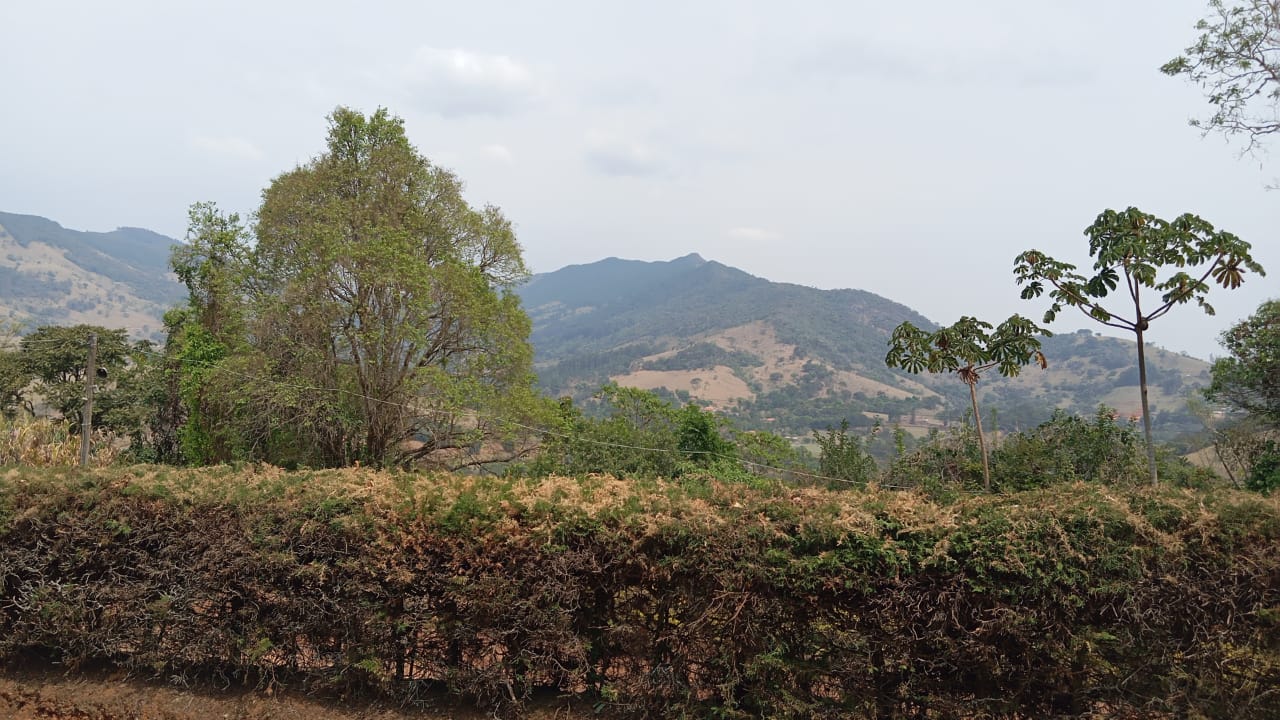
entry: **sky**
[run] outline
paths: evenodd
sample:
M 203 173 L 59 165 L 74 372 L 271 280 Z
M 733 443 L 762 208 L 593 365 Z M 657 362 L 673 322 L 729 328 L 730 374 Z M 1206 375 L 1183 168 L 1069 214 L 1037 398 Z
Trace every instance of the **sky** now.
M 460 176 L 472 204 L 497 204 L 515 224 L 529 267 L 540 273 L 610 257 L 664 261 L 693 252 L 765 278 L 823 288 L 859 288 L 905 304 L 942 324 L 968 314 L 997 322 L 1017 312 L 1039 320 L 1048 300 L 1022 301 L 1012 273 L 1013 257 L 1031 247 L 1087 268 L 1091 263 L 1083 231 L 1103 209 L 1133 206 L 1167 219 L 1190 211 L 1249 242 L 1271 277 L 1250 276 L 1241 290 L 1211 292 L 1215 318 L 1188 304 L 1151 325 L 1148 342 L 1203 358 L 1222 354 L 1217 335 L 1280 293 L 1280 190 L 1280 157 L 1265 152 L 1242 156 L 1240 146 L 1187 125 L 1209 109 L 1200 88 L 1157 70 L 1193 42 L 1208 0 L 1012 0 L 884 2 L 609 1 L 517 2 L 142 1 L 70 2 L 4 2 L 0 16 L 0 210 L 45 216 L 79 231 L 141 226 L 181 239 L 189 205 L 204 200 L 250 217 L 271 180 L 323 151 L 329 113 L 338 106 L 397 114 L 419 152 Z M 1082 316 L 1064 313 L 1051 330 L 1104 329 Z

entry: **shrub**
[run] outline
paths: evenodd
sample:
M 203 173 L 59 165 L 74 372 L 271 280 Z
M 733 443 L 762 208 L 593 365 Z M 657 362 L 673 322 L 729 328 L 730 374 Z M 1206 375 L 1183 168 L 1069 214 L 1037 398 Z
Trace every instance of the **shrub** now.
M 1270 718 L 1280 716 L 1280 656 L 1276 600 L 1280 595 L 1280 500 L 1236 492 L 1079 484 L 938 504 L 916 493 L 735 485 L 689 475 L 674 482 L 554 477 L 538 480 L 331 471 L 299 474 L 248 466 L 195 471 L 138 467 L 101 472 L 15 470 L 0 477 L 0 663 L 45 656 L 69 666 L 97 661 L 161 678 L 286 684 L 313 692 L 376 695 L 396 703 L 422 704 L 438 689 L 473 701 L 496 714 L 516 717 L 536 691 L 576 694 L 633 717 L 1035 717 L 1058 716 Z
M 913 449 L 895 457 L 881 479 L 881 486 L 898 489 L 920 489 L 934 499 L 943 500 L 954 499 L 963 491 L 981 489 L 983 485 L 982 459 L 976 433 L 971 425 L 958 425 L 943 433 L 934 430 Z
M 1136 424 L 1132 420 L 1123 424 L 1116 422 L 1115 410 L 1100 405 L 1091 420 L 1058 409 L 1049 421 L 1028 432 L 1015 434 L 1007 438 L 995 454 L 994 471 L 997 486 L 1006 489 L 1026 489 L 1054 483 L 1078 480 L 1109 483 L 1137 481 L 1145 476 L 1145 461 Z
M 833 489 L 852 486 L 864 486 L 875 477 L 877 469 L 874 459 L 869 455 L 862 440 L 849 432 L 849 423 L 846 419 L 841 421 L 840 428 L 836 430 L 829 427 L 825 433 L 814 431 L 813 436 L 819 447 L 819 474 L 831 479 L 830 484 Z
M 1268 441 L 1264 449 L 1255 459 L 1249 475 L 1245 484 L 1248 489 L 1265 494 L 1269 494 L 1273 491 L 1280 488 L 1280 446 L 1274 441 Z

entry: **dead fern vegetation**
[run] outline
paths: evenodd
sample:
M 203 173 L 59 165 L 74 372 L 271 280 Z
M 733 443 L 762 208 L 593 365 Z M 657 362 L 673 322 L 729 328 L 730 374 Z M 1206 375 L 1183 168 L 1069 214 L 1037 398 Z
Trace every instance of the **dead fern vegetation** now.
M 415 706 L 447 692 L 502 716 L 519 717 L 532 699 L 553 692 L 587 699 L 603 714 L 616 717 L 1038 717 L 1057 716 L 1270 718 L 1280 710 L 1280 500 L 1225 490 L 1111 487 L 1084 483 L 945 501 L 913 491 L 800 489 L 773 482 L 727 483 L 696 475 L 670 481 L 602 477 L 498 478 L 343 470 L 293 473 L 265 465 L 184 470 L 155 466 L 82 470 L 13 466 L 0 472 L 0 658 L 15 663 L 38 658 L 71 666 L 106 663 L 134 673 L 186 682 L 282 685 L 319 694 L 368 694 Z

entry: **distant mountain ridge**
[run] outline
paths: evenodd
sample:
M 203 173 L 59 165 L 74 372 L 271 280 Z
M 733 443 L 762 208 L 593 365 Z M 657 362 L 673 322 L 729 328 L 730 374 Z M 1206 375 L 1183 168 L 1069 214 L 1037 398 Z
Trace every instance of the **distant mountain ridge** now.
M 911 375 L 887 369 L 883 361 L 890 331 L 904 320 L 929 329 L 936 325 L 904 304 L 861 290 L 823 290 L 766 280 L 693 253 L 664 263 L 609 258 L 533 276 L 517 290 L 533 322 L 532 340 L 539 382 L 547 392 L 586 399 L 606 381 L 652 389 L 678 402 L 693 401 L 724 412 L 743 425 L 798 435 L 848 419 L 857 426 L 877 418 L 904 423 L 921 432 L 962 416 L 968 400 L 963 387 L 952 375 Z M 174 239 L 143 229 L 123 227 L 109 232 L 79 232 L 42 217 L 0 212 L 0 316 L 23 321 L 28 329 L 43 325 L 88 323 L 129 330 L 134 337 L 162 340 L 162 314 L 185 298 L 185 290 L 167 268 Z M 1088 414 L 1101 402 L 1128 416 L 1138 412 L 1134 343 L 1081 330 L 1045 340 L 1050 369 L 1030 368 L 1013 380 L 988 373 L 979 386 L 983 402 L 997 411 L 1003 428 L 1023 427 L 1045 418 L 1055 407 Z M 1185 395 L 1208 381 L 1208 363 L 1151 347 L 1148 356 L 1157 431 L 1167 436 L 1193 428 L 1185 407 Z
M 858 290 L 821 291 L 798 285 L 772 282 L 693 254 L 667 262 L 648 262 L 610 258 L 592 264 L 572 266 L 534 277 L 518 291 L 534 323 L 533 342 L 543 363 L 583 354 L 612 350 L 622 344 L 649 341 L 665 337 L 688 337 L 768 320 L 783 343 L 803 342 L 844 370 L 857 366 L 885 377 L 892 375 L 883 367 L 883 342 L 862 343 L 857 329 L 865 327 L 886 333 L 905 319 L 927 327 L 932 323 L 914 310 L 874 294 Z
M 679 402 L 691 400 L 724 412 L 748 427 L 774 428 L 798 436 L 848 417 L 856 425 L 877 417 L 927 428 L 961 416 L 968 403 L 965 387 L 950 375 L 912 375 L 890 370 L 883 363 L 891 330 L 905 320 L 927 329 L 937 325 L 905 305 L 861 290 L 824 290 L 769 281 L 693 254 L 664 263 L 611 258 L 535 276 L 518 291 L 533 322 L 532 340 L 539 381 L 548 392 L 584 399 L 606 382 L 652 389 Z M 1137 405 L 1134 343 L 1081 330 L 1045 340 L 1051 369 L 1028 368 L 1019 378 L 1006 379 L 990 372 L 979 385 L 984 402 L 996 407 L 1009 425 L 1027 426 L 1047 418 L 1055 407 L 1088 414 L 1101 402 L 1132 415 Z M 1207 363 L 1150 347 L 1149 358 L 1153 397 L 1167 435 L 1190 429 L 1184 398 L 1192 389 L 1208 381 Z
M 168 269 L 169 254 L 176 240 L 141 228 L 122 227 L 110 232 L 86 232 L 67 229 L 55 222 L 39 216 L 0 212 L 0 313 L 31 326 L 88 323 L 127 329 L 136 337 L 157 337 L 161 330 L 163 313 L 185 297 L 185 290 Z

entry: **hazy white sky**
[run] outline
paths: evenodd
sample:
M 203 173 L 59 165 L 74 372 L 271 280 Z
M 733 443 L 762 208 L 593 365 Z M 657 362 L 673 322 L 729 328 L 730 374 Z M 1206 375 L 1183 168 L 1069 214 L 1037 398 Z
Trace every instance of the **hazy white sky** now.
M 1152 326 L 1151 342 L 1204 357 L 1217 352 L 1216 334 L 1280 292 L 1280 193 L 1264 190 L 1280 176 L 1280 157 L 1238 158 L 1238 148 L 1186 125 L 1207 108 L 1199 89 L 1157 70 L 1192 41 L 1207 0 L 1012 0 L 885 2 L 384 2 L 62 2 L 47 0 L 0 5 L 0 210 L 43 215 L 79 230 L 140 226 L 182 238 L 189 204 L 204 200 L 250 215 L 269 180 L 322 150 L 328 113 L 339 104 L 370 111 L 381 105 L 404 118 L 410 138 L 426 156 L 460 174 L 472 202 L 498 204 L 516 224 L 529 263 L 538 273 L 611 256 L 655 260 L 696 252 L 771 280 L 874 291 L 947 324 L 965 313 L 997 321 L 1016 311 L 1038 319 L 1046 303 L 1020 301 L 1011 271 L 1013 256 L 1032 246 L 1083 265 L 1089 261 L 1082 231 L 1102 209 L 1134 206 L 1167 218 L 1190 211 L 1252 243 L 1270 278 L 1249 277 L 1243 290 L 1215 292 L 1216 319 L 1188 305 Z M 1066 313 L 1052 328 L 1065 333 L 1091 323 Z

